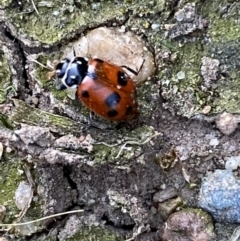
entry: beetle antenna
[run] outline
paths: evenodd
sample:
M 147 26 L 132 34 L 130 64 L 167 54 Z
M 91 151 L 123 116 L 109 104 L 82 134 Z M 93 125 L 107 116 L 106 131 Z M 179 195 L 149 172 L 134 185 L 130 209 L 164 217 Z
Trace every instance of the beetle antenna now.
M 143 61 L 138 71 L 136 71 L 127 66 L 123 65 L 121 67 L 126 69 L 132 73 L 137 76 L 141 70 L 145 61 L 145 59 L 143 59 Z
M 76 52 L 74 48 L 74 46 L 72 46 L 73 54 L 74 57 L 76 57 Z

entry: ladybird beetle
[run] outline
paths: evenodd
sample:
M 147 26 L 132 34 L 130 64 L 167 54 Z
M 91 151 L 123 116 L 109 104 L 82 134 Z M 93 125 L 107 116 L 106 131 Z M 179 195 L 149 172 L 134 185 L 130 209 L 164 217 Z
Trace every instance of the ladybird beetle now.
M 143 62 L 138 72 L 137 72 L 126 66 L 119 66 L 97 58 L 93 58 L 89 60 L 86 58 L 80 57 L 76 57 L 74 49 L 73 51 L 74 55 L 73 59 L 66 58 L 56 65 L 54 75 L 62 81 L 58 89 L 77 88 L 77 97 L 91 110 L 98 115 L 110 120 L 119 121 L 132 119 L 138 115 L 138 104 L 136 98 L 136 87 L 134 82 L 123 69 L 124 68 L 136 75 L 139 73 L 143 65 L 144 61 Z

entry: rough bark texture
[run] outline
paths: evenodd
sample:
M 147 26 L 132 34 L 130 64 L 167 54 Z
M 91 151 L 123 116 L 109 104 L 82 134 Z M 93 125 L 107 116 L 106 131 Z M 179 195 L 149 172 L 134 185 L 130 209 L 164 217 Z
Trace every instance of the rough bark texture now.
M 198 197 L 202 179 L 210 172 L 224 168 L 224 161 L 227 156 L 238 156 L 240 133 L 237 126 L 239 122 L 239 67 L 240 31 L 238 21 L 240 3 L 236 1 L 174 1 L 157 0 L 153 1 L 65 1 L 61 4 L 57 1 L 10 1 L 0 1 L 0 139 L 3 148 L 0 148 L 0 204 L 6 207 L 2 221 L 10 224 L 17 220 L 16 216 L 22 211 L 18 210 L 13 199 L 15 190 L 21 181 L 29 182 L 29 174 L 33 180 L 34 197 L 31 201 L 31 205 L 18 222 L 23 222 L 66 211 L 82 209 L 82 213 L 65 215 L 39 223 L 25 225 L 15 229 L 12 236 L 3 231 L 1 235 L 9 240 L 40 240 L 151 240 L 217 240 L 226 241 L 236 226 L 217 223 L 214 230 L 213 225 L 215 221 L 202 211 L 191 209 L 176 213 L 177 208 L 198 207 Z M 48 80 L 48 73 L 53 65 L 69 52 L 73 43 L 77 46 L 77 41 L 84 42 L 81 36 L 89 34 L 87 54 L 93 55 L 102 46 L 106 59 L 122 65 L 121 60 L 127 59 L 133 69 L 137 69 L 143 58 L 148 59 L 143 67 L 144 74 L 152 72 L 146 80 L 136 79 L 140 114 L 139 119 L 133 122 L 113 123 L 96 116 L 90 117 L 90 112 L 79 101 L 70 99 L 69 93 L 58 91 L 54 82 Z M 104 50 L 110 45 L 101 40 L 101 46 L 90 32 L 100 26 L 109 27 L 115 36 L 131 32 L 126 38 L 117 37 L 119 43 L 115 49 Z M 140 40 L 141 45 L 136 44 L 136 50 L 119 47 L 136 43 Z M 197 239 L 192 230 L 201 230 L 201 238 Z M 29 168 L 30 174 L 25 170 L 24 165 Z M 226 229 L 229 235 L 221 235 Z M 188 221 L 193 225 L 188 229 Z M 115 40 L 108 36 L 110 42 Z

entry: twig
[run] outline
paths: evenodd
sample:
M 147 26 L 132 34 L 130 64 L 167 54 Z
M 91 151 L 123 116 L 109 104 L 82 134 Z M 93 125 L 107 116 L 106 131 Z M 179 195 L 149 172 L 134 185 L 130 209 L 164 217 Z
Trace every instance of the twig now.
M 118 158 L 121 154 L 123 150 L 126 146 L 126 145 L 130 144 L 131 145 L 143 145 L 150 141 L 153 138 L 162 134 L 163 133 L 157 132 L 156 133 L 151 136 L 150 136 L 143 141 L 141 142 L 134 141 L 130 141 L 130 140 L 125 142 L 121 147 L 120 150 L 115 158 Z M 104 142 L 99 142 L 94 144 L 102 144 L 106 146 L 112 148 L 110 147 L 114 147 L 119 145 L 121 144 L 116 143 L 118 144 L 108 144 Z
M 139 227 L 136 232 L 134 232 L 132 237 L 124 241 L 134 241 L 136 237 L 143 233 L 147 231 L 146 227 L 143 225 Z
M 127 145 L 129 144 L 134 145 L 143 145 L 147 143 L 153 138 L 162 134 L 163 133 L 156 132 L 155 134 L 147 138 L 142 142 L 132 141 L 126 141 L 122 146 L 118 154 L 115 158 L 118 158 L 121 154 L 123 150 L 126 146 Z
M 39 15 L 39 13 L 33 0 L 31 0 L 33 7 L 37 14 Z
M 28 55 L 27 58 L 28 60 L 37 64 L 44 68 L 51 70 L 53 70 L 49 67 L 44 65 L 38 61 L 30 58 Z
M 26 222 L 20 223 L 5 224 L 1 224 L 0 222 L 0 227 L 11 226 L 9 227 L 14 227 L 19 226 L 26 225 L 34 223 L 41 221 L 43 221 L 47 219 L 59 216 L 64 215 L 75 213 L 84 212 L 84 210 L 80 209 L 78 210 L 76 210 L 64 212 L 56 214 L 55 214 L 48 216 L 38 219 Z

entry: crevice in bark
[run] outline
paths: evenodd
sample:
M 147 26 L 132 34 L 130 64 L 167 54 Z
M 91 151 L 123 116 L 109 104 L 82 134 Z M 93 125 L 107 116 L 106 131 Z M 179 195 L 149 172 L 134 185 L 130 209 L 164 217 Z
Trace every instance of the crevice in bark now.
M 19 76 L 20 74 L 21 79 L 25 80 L 24 81 L 24 86 L 28 89 L 29 89 L 29 85 L 27 79 L 28 81 L 27 71 L 25 67 L 27 63 L 26 61 L 27 59 L 25 54 L 24 51 L 22 44 L 15 36 L 13 36 L 9 28 L 5 26 L 6 27 L 2 27 L 2 31 L 6 38 L 10 40 L 14 45 L 18 53 L 18 55 L 17 55 L 20 61 L 21 72 L 18 70 L 17 69 Z

